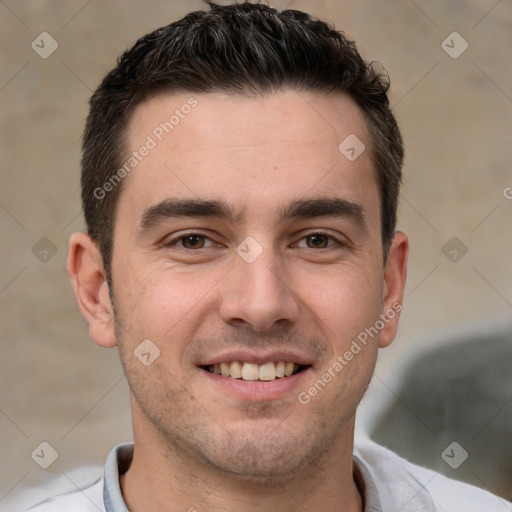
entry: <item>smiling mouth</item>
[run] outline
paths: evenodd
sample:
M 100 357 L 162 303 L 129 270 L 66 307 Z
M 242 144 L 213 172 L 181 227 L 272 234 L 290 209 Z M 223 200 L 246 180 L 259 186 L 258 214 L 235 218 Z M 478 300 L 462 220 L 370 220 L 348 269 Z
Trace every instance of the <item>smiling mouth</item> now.
M 274 362 L 268 362 L 263 364 L 235 361 L 230 362 L 223 362 L 218 364 L 202 366 L 203 369 L 211 373 L 228 378 L 238 379 L 248 381 L 272 381 L 277 379 L 286 378 L 299 373 L 310 366 L 299 365 L 293 362 L 282 361 Z

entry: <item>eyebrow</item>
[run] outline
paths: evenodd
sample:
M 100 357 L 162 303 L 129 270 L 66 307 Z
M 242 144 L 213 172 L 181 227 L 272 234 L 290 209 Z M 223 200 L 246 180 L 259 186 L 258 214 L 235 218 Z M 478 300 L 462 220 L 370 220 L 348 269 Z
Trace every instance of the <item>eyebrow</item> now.
M 245 209 L 237 209 L 225 202 L 216 200 L 185 199 L 181 198 L 169 198 L 144 210 L 140 223 L 140 231 L 150 230 L 166 220 L 172 218 L 191 217 L 195 218 L 200 217 L 216 218 L 233 223 L 243 221 L 245 214 Z M 332 217 L 347 218 L 363 228 L 367 227 L 366 217 L 363 208 L 360 204 L 341 198 L 320 197 L 293 201 L 278 210 L 278 222 L 288 219 L 298 219 L 322 217 Z

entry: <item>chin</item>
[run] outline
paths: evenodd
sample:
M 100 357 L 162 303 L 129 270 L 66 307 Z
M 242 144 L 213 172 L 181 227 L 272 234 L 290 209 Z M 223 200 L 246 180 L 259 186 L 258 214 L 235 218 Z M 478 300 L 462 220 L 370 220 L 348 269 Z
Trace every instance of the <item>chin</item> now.
M 310 471 L 318 462 L 329 445 L 319 438 L 318 434 L 303 432 L 299 436 L 290 432 L 275 432 L 278 428 L 274 425 L 273 431 L 257 428 L 248 429 L 243 433 L 233 434 L 218 442 L 202 447 L 201 451 L 204 460 L 217 471 L 220 471 L 242 482 L 266 486 L 271 485 L 283 484 L 295 478 L 306 469 Z
M 216 470 L 221 472 L 242 483 L 251 484 L 255 484 L 261 486 L 273 486 L 290 482 L 311 465 L 311 458 L 299 458 L 295 456 L 285 458 L 261 459 L 257 461 L 244 458 L 237 461 L 220 460 L 213 464 Z

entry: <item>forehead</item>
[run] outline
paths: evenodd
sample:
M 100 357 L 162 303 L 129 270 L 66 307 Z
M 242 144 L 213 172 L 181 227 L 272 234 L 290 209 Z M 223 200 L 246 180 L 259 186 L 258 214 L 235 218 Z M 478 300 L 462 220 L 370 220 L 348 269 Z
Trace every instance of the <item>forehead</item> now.
M 127 174 L 121 195 L 119 209 L 125 203 L 141 211 L 149 204 L 156 204 L 170 197 L 185 197 L 227 201 L 248 212 L 257 212 L 260 217 L 268 217 L 290 199 L 324 196 L 335 196 L 361 203 L 369 215 L 378 215 L 378 193 L 370 153 L 370 142 L 363 114 L 354 101 L 342 94 L 326 94 L 286 90 L 249 98 L 218 93 L 204 94 L 185 93 L 160 95 L 142 103 L 133 112 L 127 130 L 126 163 L 131 158 L 134 165 Z

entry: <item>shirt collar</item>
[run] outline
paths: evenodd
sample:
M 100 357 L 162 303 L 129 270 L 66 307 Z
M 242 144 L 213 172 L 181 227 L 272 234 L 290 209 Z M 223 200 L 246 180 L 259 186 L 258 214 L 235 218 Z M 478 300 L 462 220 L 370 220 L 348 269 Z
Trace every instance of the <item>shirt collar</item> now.
M 133 443 L 120 444 L 112 450 L 109 455 L 106 462 L 104 472 L 104 482 L 103 495 L 105 508 L 106 512 L 129 512 L 122 495 L 119 478 L 121 474 L 127 471 L 131 463 L 133 456 Z
M 355 455 L 353 455 L 354 464 L 356 469 L 356 474 L 359 473 L 361 483 L 360 488 L 363 496 L 364 504 L 364 512 L 382 512 L 381 500 L 378 491 L 377 487 L 368 469 L 361 459 L 360 459 Z
M 120 444 L 112 450 L 109 455 L 106 462 L 104 472 L 104 484 L 103 493 L 105 508 L 106 512 L 129 512 L 121 492 L 119 477 L 129 469 L 133 456 L 133 443 Z M 362 479 L 363 494 L 365 503 L 364 512 L 382 512 L 381 502 L 376 485 L 368 469 L 360 458 L 354 455 L 354 464 Z

